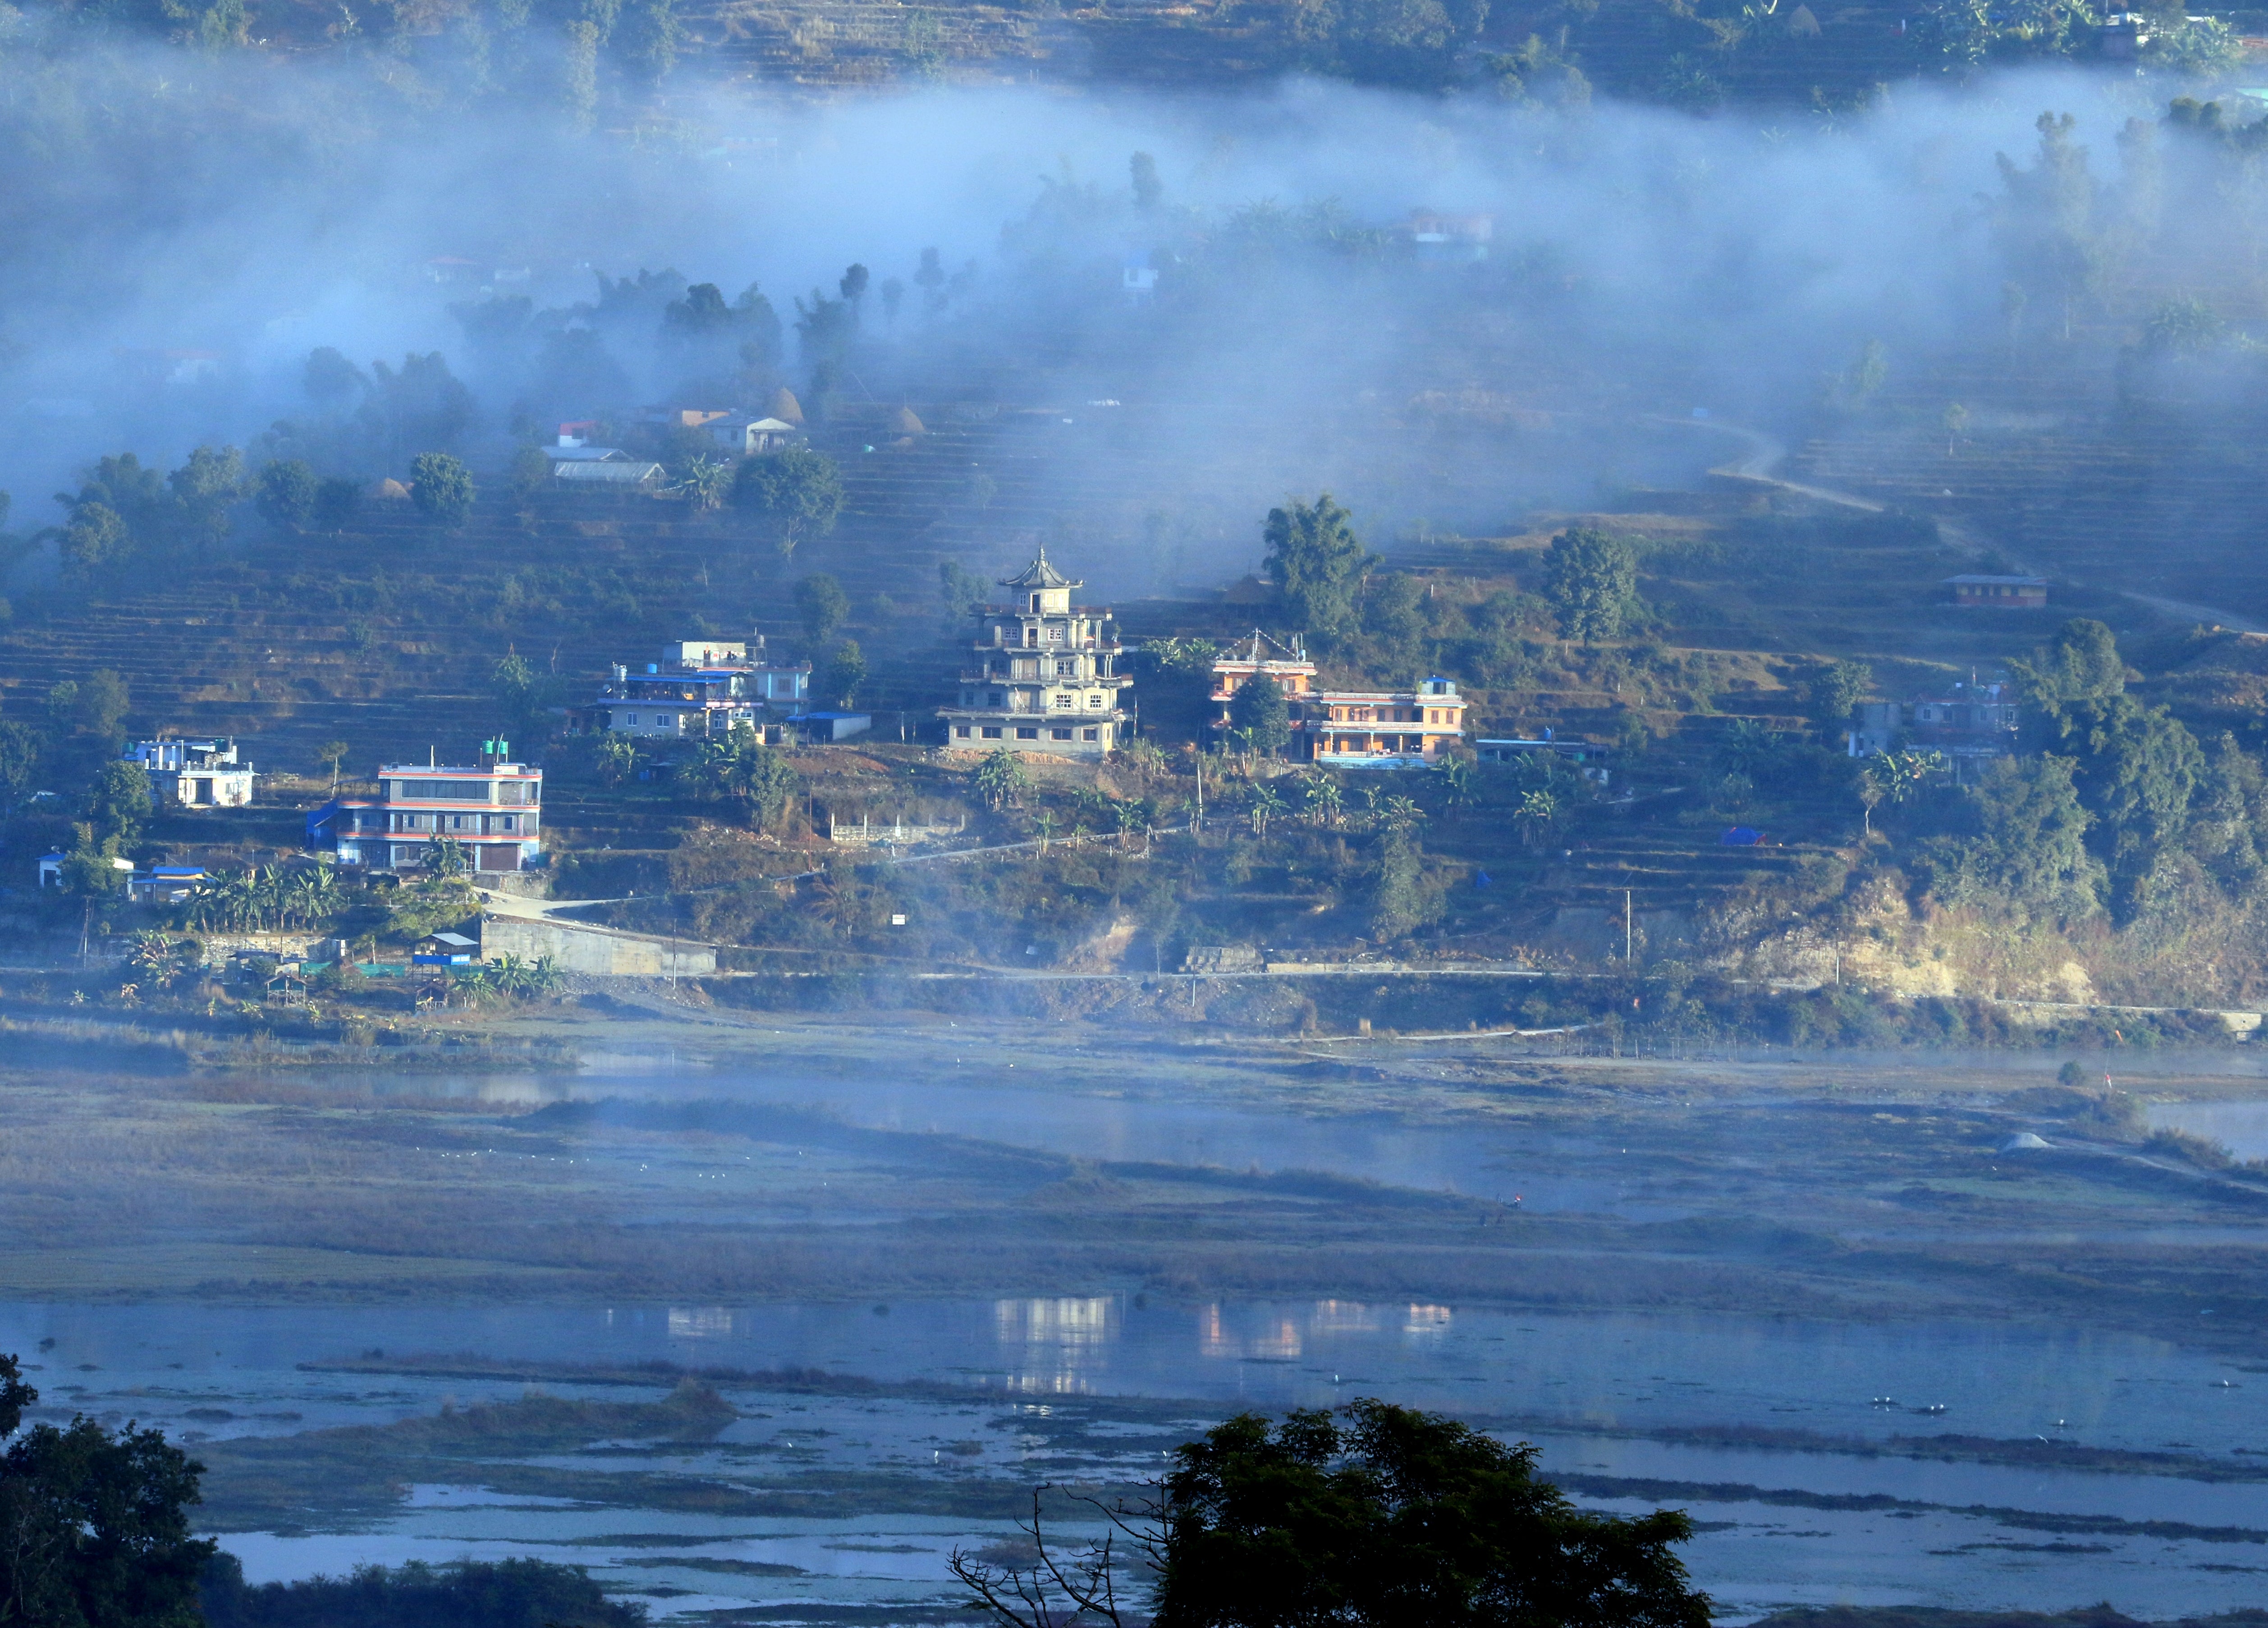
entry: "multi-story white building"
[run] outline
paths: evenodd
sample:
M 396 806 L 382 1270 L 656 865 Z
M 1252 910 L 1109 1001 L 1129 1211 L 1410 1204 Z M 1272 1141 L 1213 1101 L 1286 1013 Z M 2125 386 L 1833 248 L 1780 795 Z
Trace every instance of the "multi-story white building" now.
M 1014 591 L 1012 601 L 977 608 L 978 636 L 971 661 L 961 674 L 958 704 L 939 709 L 952 748 L 984 751 L 1003 748 L 1026 753 L 1098 759 L 1129 738 L 1130 720 L 1120 696 L 1133 681 L 1117 670 L 1123 654 L 1108 608 L 1072 606 L 1070 594 L 1084 583 L 1067 578 L 1046 560 L 1043 548 L 1031 567 L 998 585 Z
M 767 659 L 762 635 L 753 641 L 681 640 L 664 647 L 661 660 L 645 664 L 642 674 L 618 663 L 595 701 L 569 711 L 570 733 L 625 733 L 643 738 L 727 734 L 735 725 L 761 726 L 768 708 L 797 717 L 806 711 L 811 664 L 775 665 Z
M 255 774 L 249 763 L 239 762 L 238 746 L 232 739 L 158 739 L 134 742 L 124 753 L 125 760 L 140 762 L 149 775 L 153 798 L 188 807 L 242 807 L 251 804 Z
M 341 865 L 397 870 L 423 866 L 428 843 L 439 837 L 453 838 L 467 850 L 471 870 L 484 873 L 511 873 L 528 868 L 540 856 L 541 770 L 484 755 L 478 767 L 401 764 L 382 766 L 377 774 L 381 793 L 376 799 L 335 799 L 307 815 L 309 845 L 334 848 Z

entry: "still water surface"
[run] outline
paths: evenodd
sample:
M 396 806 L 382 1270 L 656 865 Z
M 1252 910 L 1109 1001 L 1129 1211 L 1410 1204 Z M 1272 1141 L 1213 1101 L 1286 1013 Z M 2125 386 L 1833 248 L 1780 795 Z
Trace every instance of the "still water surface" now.
M 777 1438 L 819 1468 L 924 1467 L 954 1440 L 981 1439 L 984 1473 L 1016 1475 L 1015 1418 L 1074 1396 L 1189 1398 L 1187 1429 L 1241 1405 L 1318 1404 L 1371 1393 L 1483 1415 L 1520 1415 L 1550 1470 L 1899 1498 L 1937 1508 L 1859 1512 L 1776 1506 L 1738 1496 L 1684 1501 L 1708 1527 L 1690 1551 L 1695 1573 L 1734 1617 L 1790 1602 L 1914 1602 L 1977 1607 L 2113 1602 L 2140 1616 L 2256 1603 L 2268 1595 L 2268 1484 L 1696 1446 L 1611 1433 L 1755 1424 L 1868 1437 L 1949 1431 L 2202 1452 L 2237 1465 L 2237 1448 L 2268 1453 L 2268 1374 L 2154 1340 L 1955 1323 L 1879 1327 L 1704 1316 L 1559 1315 L 1332 1301 L 1169 1304 L 1110 1297 L 860 1305 L 346 1308 L 0 1304 L 0 1348 L 33 1355 L 46 1402 L 206 1437 L 371 1423 L 521 1392 L 519 1383 L 326 1372 L 298 1366 L 377 1350 L 598 1362 L 659 1359 L 755 1370 L 793 1365 L 982 1385 L 994 1400 L 829 1398 L 728 1389 L 746 1418 L 716 1444 L 619 1465 L 732 1476 L 736 1451 Z M 725 1521 L 490 1495 L 473 1486 L 421 1488 L 374 1531 L 231 1536 L 254 1577 L 299 1575 L 370 1560 L 534 1552 L 600 1566 L 610 1580 L 689 1590 L 655 1599 L 657 1610 L 685 1612 L 759 1601 L 846 1605 L 939 1600 L 945 1552 L 998 1536 L 972 1522 L 877 1514 L 845 1521 Z M 2221 1541 L 2129 1534 L 2066 1536 L 1973 1513 L 1971 1506 L 2245 1529 Z M 759 1577 L 666 1564 L 672 1558 L 793 1566 L 800 1575 Z

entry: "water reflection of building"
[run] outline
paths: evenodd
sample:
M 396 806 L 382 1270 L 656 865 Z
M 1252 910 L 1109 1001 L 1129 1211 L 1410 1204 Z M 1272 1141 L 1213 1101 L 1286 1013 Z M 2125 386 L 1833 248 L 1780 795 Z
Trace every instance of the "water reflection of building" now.
M 1009 1389 L 1028 1393 L 1073 1394 L 1091 1389 L 1091 1374 L 1103 1365 L 1119 1329 L 1119 1305 L 1114 1297 L 1064 1297 L 1049 1299 L 1005 1299 L 995 1301 L 996 1335 L 1012 1366 L 1005 1381 Z
M 1217 1302 L 1204 1308 L 1198 1321 L 1198 1351 L 1201 1357 L 1218 1359 L 1273 1361 L 1292 1360 L 1303 1354 L 1303 1338 L 1297 1322 L 1287 1317 L 1270 1317 L 1257 1331 L 1248 1337 L 1233 1332 L 1225 1322 Z
M 1308 1321 L 1309 1332 L 1317 1336 L 1376 1333 L 1380 1327 L 1378 1315 L 1373 1308 L 1366 1303 L 1326 1300 L 1316 1301 Z
M 1408 1308 L 1403 1330 L 1405 1336 L 1426 1337 L 1442 1335 L 1450 1328 L 1453 1315 L 1450 1308 L 1437 1305 L 1411 1303 Z
M 730 1337 L 734 1332 L 733 1315 L 727 1308 L 670 1308 L 667 1315 L 668 1334 L 672 1339 L 689 1339 Z

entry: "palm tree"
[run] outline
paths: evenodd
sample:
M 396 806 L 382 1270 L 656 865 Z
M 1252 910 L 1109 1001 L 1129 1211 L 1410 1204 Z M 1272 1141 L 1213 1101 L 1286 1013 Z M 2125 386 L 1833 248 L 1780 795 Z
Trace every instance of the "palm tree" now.
M 1034 825 L 1040 834 L 1041 852 L 1044 854 L 1058 822 L 1057 817 L 1052 810 L 1043 807 L 1034 819 Z
M 1261 782 L 1252 786 L 1248 812 L 1256 836 L 1264 836 L 1269 819 L 1285 809 L 1285 800 L 1271 784 Z
M 1537 790 L 1527 792 L 1514 809 L 1513 818 L 1521 829 L 1524 842 L 1530 847 L 1539 846 L 1542 839 L 1556 828 L 1561 814 L 1561 805 L 1550 791 Z
M 454 837 L 437 835 L 426 842 L 421 854 L 421 863 L 431 877 L 452 880 L 464 875 L 468 868 L 468 857 L 463 843 Z
M 1304 782 L 1302 788 L 1303 807 L 1311 822 L 1337 827 L 1342 818 L 1344 798 L 1342 788 L 1335 779 L 1320 774 Z
M 1405 832 L 1423 822 L 1427 817 L 1423 808 L 1410 797 L 1400 793 L 1385 798 L 1380 814 L 1381 821 L 1389 831 Z
M 1004 747 L 988 755 L 978 768 L 975 777 L 976 788 L 988 807 L 996 813 L 1020 799 L 1022 793 L 1030 788 L 1030 779 L 1018 755 Z
M 1127 845 L 1127 840 L 1132 832 L 1145 824 L 1146 809 L 1139 799 L 1112 799 L 1108 811 L 1118 830 L 1122 851 Z
M 609 785 L 618 785 L 633 776 L 638 768 L 639 753 L 637 744 L 628 734 L 610 733 L 598 745 L 595 751 L 595 765 L 601 779 Z
M 1440 770 L 1444 807 L 1450 811 L 1461 810 L 1473 803 L 1476 796 L 1476 775 L 1471 761 L 1460 756 L 1450 756 L 1443 762 Z

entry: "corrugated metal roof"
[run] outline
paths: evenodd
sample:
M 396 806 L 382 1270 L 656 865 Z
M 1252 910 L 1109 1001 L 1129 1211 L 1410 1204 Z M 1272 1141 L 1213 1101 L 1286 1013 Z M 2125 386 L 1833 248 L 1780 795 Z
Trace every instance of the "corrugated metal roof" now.
M 563 462 L 555 465 L 553 472 L 556 478 L 571 481 L 615 484 L 637 484 L 660 478 L 665 471 L 658 463 L 615 462 Z

